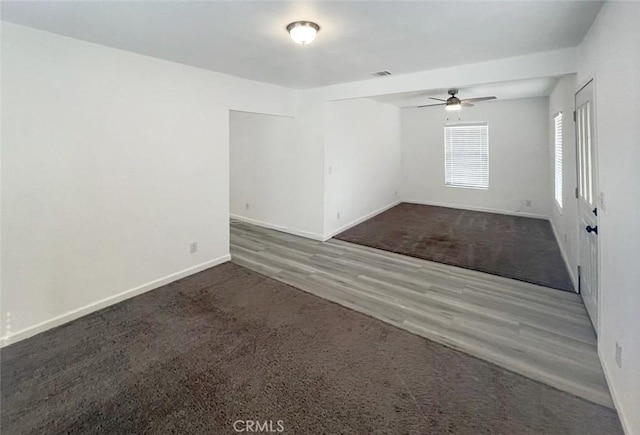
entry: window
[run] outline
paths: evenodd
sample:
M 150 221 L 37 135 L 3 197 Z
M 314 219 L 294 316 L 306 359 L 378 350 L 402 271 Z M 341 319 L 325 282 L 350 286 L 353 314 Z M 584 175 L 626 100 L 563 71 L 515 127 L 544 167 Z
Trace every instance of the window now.
M 445 125 L 445 185 L 450 186 L 472 188 L 488 189 L 489 185 L 488 166 L 489 162 L 488 153 L 488 125 L 484 123 L 475 123 L 473 124 L 455 124 Z
M 554 193 L 555 199 L 560 209 L 563 207 L 562 192 L 562 173 L 563 169 L 562 144 L 562 112 L 559 112 L 554 118 L 554 138 L 555 148 L 554 146 L 555 164 L 554 163 L 555 171 L 555 186 Z

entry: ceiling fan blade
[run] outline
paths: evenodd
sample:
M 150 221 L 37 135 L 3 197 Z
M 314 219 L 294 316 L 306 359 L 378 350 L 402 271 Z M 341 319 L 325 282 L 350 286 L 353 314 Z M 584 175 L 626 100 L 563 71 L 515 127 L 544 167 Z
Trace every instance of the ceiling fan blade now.
M 463 101 L 461 103 L 462 106 L 467 107 L 472 107 L 475 105 L 470 103 Z
M 448 100 L 432 97 L 428 97 L 428 98 L 439 101 L 445 102 Z
M 446 105 L 446 103 L 436 103 L 438 104 L 433 104 L 417 106 L 417 108 L 430 107 L 435 106 L 439 106 Z
M 486 97 L 482 97 L 466 99 L 462 100 L 462 103 L 467 103 L 484 101 L 497 99 L 497 97 L 493 96 L 490 96 Z

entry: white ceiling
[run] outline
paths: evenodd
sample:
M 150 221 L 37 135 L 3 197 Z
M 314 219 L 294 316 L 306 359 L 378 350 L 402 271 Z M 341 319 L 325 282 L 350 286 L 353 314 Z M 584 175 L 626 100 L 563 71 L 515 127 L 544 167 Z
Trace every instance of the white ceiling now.
M 556 77 L 547 77 L 525 80 L 503 82 L 469 86 L 459 88 L 459 93 L 457 96 L 462 99 L 489 96 L 495 96 L 500 100 L 504 100 L 524 98 L 548 97 L 560 78 Z M 438 101 L 430 100 L 429 97 L 434 97 L 444 99 L 448 98 L 447 89 L 432 89 L 418 91 L 394 94 L 389 94 L 376 97 L 372 97 L 372 99 L 401 107 L 416 107 L 420 105 L 433 104 L 437 104 Z M 492 103 L 490 101 L 477 104 L 483 104 Z
M 398 74 L 434 69 L 575 46 L 579 44 L 603 3 L 584 1 L 475 2 L 435 1 L 428 2 L 378 1 L 334 2 L 324 1 L 296 2 L 199 1 L 85 1 L 2 1 L 2 19 L 7 21 L 130 51 L 237 76 L 295 88 L 304 88 L 367 79 L 372 71 L 385 70 Z M 307 46 L 293 44 L 284 27 L 294 20 L 313 20 L 322 27 L 315 42 Z

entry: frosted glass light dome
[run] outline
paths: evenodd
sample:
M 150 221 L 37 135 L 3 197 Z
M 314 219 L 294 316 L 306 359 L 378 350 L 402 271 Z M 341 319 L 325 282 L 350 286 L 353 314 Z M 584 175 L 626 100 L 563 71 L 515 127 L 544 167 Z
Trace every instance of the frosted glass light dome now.
M 310 43 L 315 39 L 316 35 L 320 28 L 316 23 L 305 21 L 299 21 L 291 23 L 287 26 L 287 31 L 288 31 L 293 41 L 300 44 L 304 45 Z

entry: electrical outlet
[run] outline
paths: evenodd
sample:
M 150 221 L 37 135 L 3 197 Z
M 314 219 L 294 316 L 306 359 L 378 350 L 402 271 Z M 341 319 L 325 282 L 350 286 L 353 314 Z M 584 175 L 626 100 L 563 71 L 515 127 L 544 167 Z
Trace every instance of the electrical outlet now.
M 332 166 L 329 166 L 328 169 L 328 174 L 332 174 Z
M 527 207 L 531 207 L 532 205 L 532 201 L 530 200 L 525 200 L 525 204 Z
M 250 204 L 247 202 L 245 205 L 245 209 L 248 210 L 250 209 Z
M 396 198 L 397 196 L 398 198 L 398 190 L 395 190 L 394 194 Z
M 198 248 L 198 243 L 194 241 L 195 242 L 191 242 L 189 246 L 190 248 L 190 253 L 192 254 L 197 252 Z
M 601 191 L 600 194 L 600 209 L 604 212 L 606 211 L 605 202 L 605 197 L 604 192 Z
M 619 342 L 616 342 L 615 345 L 615 360 L 618 367 L 621 368 L 622 366 L 622 346 L 617 343 Z
M 340 212 L 337 212 L 337 219 L 340 219 Z

